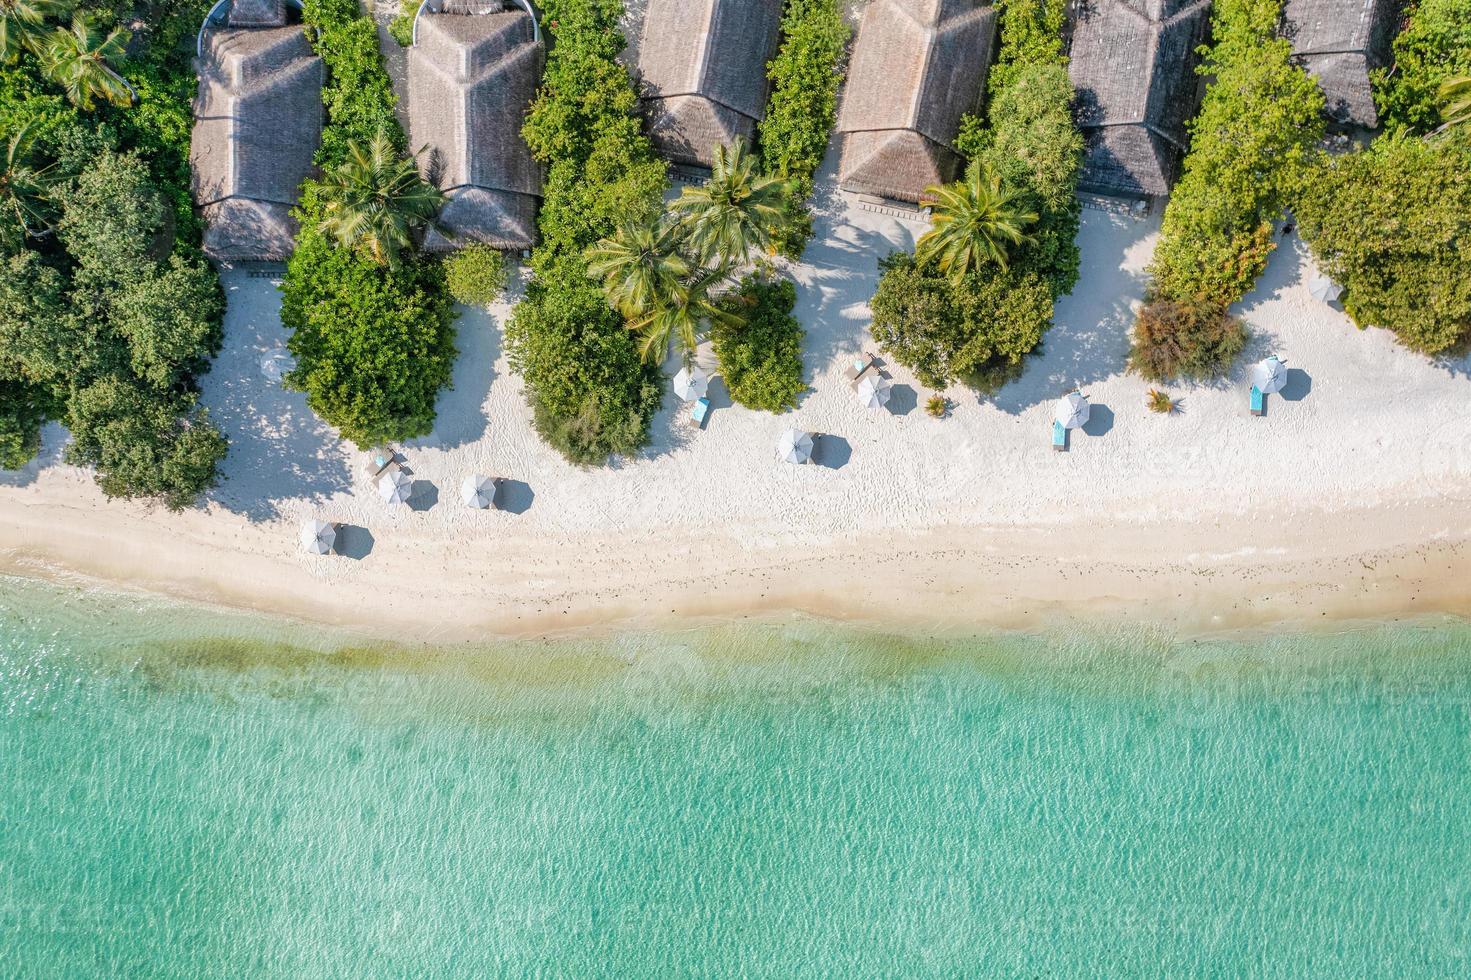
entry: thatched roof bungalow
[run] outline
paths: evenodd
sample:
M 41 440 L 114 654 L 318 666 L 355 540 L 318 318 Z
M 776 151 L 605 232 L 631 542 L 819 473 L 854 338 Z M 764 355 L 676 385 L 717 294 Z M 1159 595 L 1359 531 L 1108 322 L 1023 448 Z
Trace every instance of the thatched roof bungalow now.
M 639 50 L 639 67 L 644 89 L 643 103 L 652 140 L 661 153 L 677 164 L 711 166 L 717 145 L 731 146 L 738 138 L 749 144 L 763 115 L 767 92 L 766 64 L 777 52 L 782 0 L 649 0 Z
M 199 84 L 190 152 L 193 192 L 206 225 L 202 246 L 209 257 L 221 261 L 274 261 L 291 256 L 297 226 L 289 214 L 301 182 L 310 175 L 321 136 L 323 65 L 313 53 L 300 26 L 288 26 L 282 0 L 236 0 L 226 17 L 224 28 L 208 32 L 199 65 Z
M 443 252 L 475 241 L 503 249 L 528 249 L 536 242 L 536 214 L 542 187 L 542 172 L 520 133 L 540 79 L 546 54 L 533 16 L 517 5 L 482 4 L 483 13 L 448 12 L 466 7 L 447 6 L 446 12 L 422 12 L 418 18 L 415 41 L 408 54 L 409 106 L 411 144 L 427 150 L 419 159 L 426 178 L 446 193 L 448 200 L 437 220 L 441 230 L 427 233 L 424 248 Z
M 1282 34 L 1291 41 L 1295 55 L 1307 70 L 1316 77 L 1326 96 L 1328 113 L 1338 124 L 1371 128 L 1379 124 L 1369 79 L 1370 70 L 1387 64 L 1396 23 L 1397 0 L 1287 0 L 1284 7 Z
M 918 203 L 927 186 L 950 182 L 957 176 L 961 160 L 952 147 L 963 115 L 979 107 L 993 51 L 997 13 L 982 0 L 875 0 L 864 12 L 854 47 L 837 127 L 842 139 L 839 181 L 844 190 Z
M 1073 9 L 1070 73 L 1077 95 L 1077 117 L 1087 145 L 1080 187 L 1089 191 L 1111 195 L 1140 197 L 1165 195 L 1178 174 L 1180 159 L 1188 144 L 1186 125 L 1198 106 L 1197 50 L 1208 26 L 1209 0 L 1080 0 Z

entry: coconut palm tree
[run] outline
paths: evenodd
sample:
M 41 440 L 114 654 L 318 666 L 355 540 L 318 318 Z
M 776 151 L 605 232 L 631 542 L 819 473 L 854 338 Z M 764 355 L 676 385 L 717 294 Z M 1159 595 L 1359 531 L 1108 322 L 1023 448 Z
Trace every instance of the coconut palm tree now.
M 625 223 L 611 238 L 604 238 L 586 252 L 589 275 L 602 280 L 604 291 L 610 303 L 630 321 L 645 314 L 668 294 L 670 285 L 691 273 L 689 262 L 678 252 L 682 242 L 677 227 L 665 221 Z
M 702 261 L 708 264 L 746 262 L 752 250 L 770 251 L 772 240 L 788 220 L 786 204 L 791 192 L 788 183 L 777 177 L 760 174 L 760 159 L 749 152 L 743 141 L 738 139 L 732 147 L 718 146 L 711 177 L 702 186 L 685 188 L 671 207 L 680 216 L 691 246 Z
M 115 105 L 126 106 L 136 103 L 137 93 L 130 83 L 108 64 L 122 60 L 129 33 L 120 28 L 115 28 L 104 36 L 96 28 L 91 18 L 78 12 L 73 17 L 70 29 L 56 28 L 44 41 L 39 52 L 43 69 L 50 79 L 64 88 L 70 102 L 84 109 L 93 109 L 95 100 L 101 99 Z
M 644 361 L 661 361 L 672 339 L 676 343 L 687 360 L 692 358 L 707 327 L 716 323 L 729 326 L 740 326 L 743 321 L 738 315 L 720 308 L 712 295 L 713 290 L 728 276 L 728 267 L 700 268 L 688 276 L 670 281 L 666 290 L 651 310 L 638 319 L 630 321 L 628 328 L 642 337 L 641 351 Z
M 446 199 L 439 190 L 422 179 L 413 160 L 402 158 L 385 132 L 380 129 L 366 148 L 356 141 L 349 145 L 347 158 L 323 177 L 324 218 L 319 226 L 344 247 L 364 250 L 376 263 L 397 268 L 401 250 L 412 245 L 414 231 L 431 224 Z
M 4 220 L 12 220 L 23 236 L 41 236 L 50 231 L 52 211 L 48 195 L 52 182 L 49 175 L 52 166 L 38 166 L 32 154 L 31 125 L 27 125 L 11 135 L 0 152 L 0 208 L 5 214 Z
M 1441 105 L 1442 124 L 1438 131 L 1471 125 L 1471 76 L 1461 76 L 1446 79 L 1438 88 L 1438 95 Z
M 56 17 L 66 13 L 67 5 L 59 0 L 0 0 L 0 63 L 9 62 L 23 47 L 35 51 L 40 49 L 44 31 L 44 22 L 47 17 Z
M 916 258 L 922 263 L 934 261 L 940 270 L 956 280 L 989 262 L 995 262 L 1003 271 L 1007 268 L 1009 247 L 1032 241 L 1024 229 L 1038 220 L 1038 215 L 1017 203 L 1018 191 L 1003 187 L 1001 177 L 976 166 L 965 179 L 949 185 L 927 187 L 926 194 L 934 199 L 931 207 L 932 227 L 916 242 Z

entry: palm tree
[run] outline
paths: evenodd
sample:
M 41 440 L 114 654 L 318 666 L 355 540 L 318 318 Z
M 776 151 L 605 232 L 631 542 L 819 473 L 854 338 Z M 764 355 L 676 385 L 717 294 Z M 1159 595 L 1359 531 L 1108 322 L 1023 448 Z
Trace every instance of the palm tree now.
M 323 181 L 324 217 L 320 227 L 346 248 L 362 248 L 376 263 L 398 267 L 400 250 L 412 246 L 414 231 L 431 223 L 446 199 L 436 187 L 423 181 L 413 160 L 401 158 L 385 131 L 380 129 L 366 148 L 355 142 L 349 145 L 347 159 L 326 174 Z
M 1471 124 L 1471 76 L 1461 76 L 1446 79 L 1439 87 L 1438 94 L 1441 105 L 1442 123 L 1437 132 Z
M 31 152 L 30 123 L 10 136 L 0 154 L 0 206 L 26 236 L 42 236 L 50 230 L 51 209 L 48 194 L 52 182 L 48 175 L 51 165 L 37 167 Z
M 769 252 L 774 237 L 788 220 L 786 205 L 791 192 L 788 184 L 780 178 L 759 173 L 759 158 L 749 153 L 743 141 L 738 139 L 733 147 L 717 146 L 712 175 L 701 187 L 686 187 L 671 207 L 680 215 L 691 245 L 703 262 L 741 263 L 747 260 L 752 249 Z
M 40 50 L 45 18 L 49 16 L 56 17 L 66 12 L 67 5 L 59 0 L 0 0 L 0 63 L 9 62 L 23 47 L 33 50 Z
M 630 321 L 643 315 L 667 295 L 671 285 L 689 274 L 689 262 L 678 252 L 681 242 L 678 228 L 665 221 L 639 223 L 631 222 L 620 227 L 614 236 L 601 240 L 586 252 L 589 275 L 602 280 L 608 301 Z
M 1009 247 L 1032 241 L 1023 229 L 1038 220 L 1038 215 L 1016 203 L 1018 191 L 1003 187 L 1000 176 L 977 167 L 963 180 L 953 184 L 927 187 L 926 194 L 934 199 L 932 206 L 932 227 L 916 242 L 916 257 L 922 264 L 934 260 L 941 271 L 957 281 L 970 271 L 990 262 L 996 263 L 1003 271 L 1007 268 Z
M 686 358 L 692 357 L 708 324 L 715 323 L 738 327 L 743 321 L 738 315 L 720 308 L 712 297 L 712 291 L 728 274 L 728 267 L 700 268 L 690 276 L 670 281 L 667 290 L 652 309 L 640 318 L 629 322 L 629 329 L 642 336 L 641 352 L 645 361 L 661 360 L 671 340 L 676 341 Z
M 90 17 L 78 12 L 73 17 L 70 30 L 57 28 L 47 37 L 40 52 L 43 68 L 50 79 L 64 88 L 70 102 L 89 111 L 98 97 L 119 107 L 135 104 L 138 97 L 134 87 L 110 66 L 108 62 L 123 60 L 129 33 L 116 27 L 104 37 L 96 29 Z

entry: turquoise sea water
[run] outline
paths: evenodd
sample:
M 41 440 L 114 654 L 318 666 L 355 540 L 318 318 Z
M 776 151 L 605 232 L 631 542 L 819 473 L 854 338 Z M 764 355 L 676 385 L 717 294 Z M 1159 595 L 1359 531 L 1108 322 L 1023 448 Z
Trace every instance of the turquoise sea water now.
M 296 628 L 0 579 L 0 977 L 801 976 L 1471 976 L 1471 628 L 1452 622 L 1364 628 L 1327 636 L 1183 642 L 1145 632 L 907 641 L 813 624 L 425 653 L 366 651 Z

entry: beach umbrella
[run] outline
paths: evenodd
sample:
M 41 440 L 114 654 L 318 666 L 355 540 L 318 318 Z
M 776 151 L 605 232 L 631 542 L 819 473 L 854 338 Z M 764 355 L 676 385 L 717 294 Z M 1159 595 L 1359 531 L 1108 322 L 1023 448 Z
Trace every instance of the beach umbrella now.
M 462 485 L 462 498 L 468 506 L 481 509 L 493 507 L 496 490 L 496 484 L 493 478 L 478 474 L 474 474 L 467 477 Z
M 260 359 L 259 366 L 261 375 L 272 383 L 280 383 L 284 374 L 290 371 L 294 366 L 289 356 L 283 348 L 275 348 L 267 353 Z
M 379 495 L 387 504 L 394 505 L 406 502 L 412 494 L 413 480 L 401 470 L 395 469 L 381 476 L 378 482 Z
M 797 464 L 803 464 L 810 461 L 813 449 L 813 439 L 812 435 L 804 431 L 793 428 L 785 431 L 778 442 L 777 451 L 777 457 L 779 461 Z
M 1090 415 L 1090 406 L 1086 397 L 1079 391 L 1074 391 L 1059 399 L 1055 406 L 1054 418 L 1066 428 L 1071 429 L 1078 428 L 1086 424 Z
M 706 396 L 708 388 L 709 379 L 707 373 L 695 366 L 685 366 L 674 376 L 673 385 L 675 393 L 684 401 L 692 401 Z
M 1308 288 L 1310 293 L 1314 298 L 1326 303 L 1337 301 L 1344 291 L 1343 287 L 1324 274 L 1318 273 L 1310 279 Z
M 869 374 L 864 376 L 855 389 L 862 405 L 869 409 L 881 409 L 889 402 L 892 392 L 891 381 L 876 374 Z
M 1287 372 L 1283 361 L 1274 354 L 1254 365 L 1251 372 L 1252 383 L 1264 394 L 1271 394 L 1280 392 L 1285 385 Z
M 336 534 L 336 529 L 333 524 L 313 519 L 309 519 L 302 522 L 300 535 L 303 550 L 309 554 L 322 555 L 330 554 L 335 546 Z

